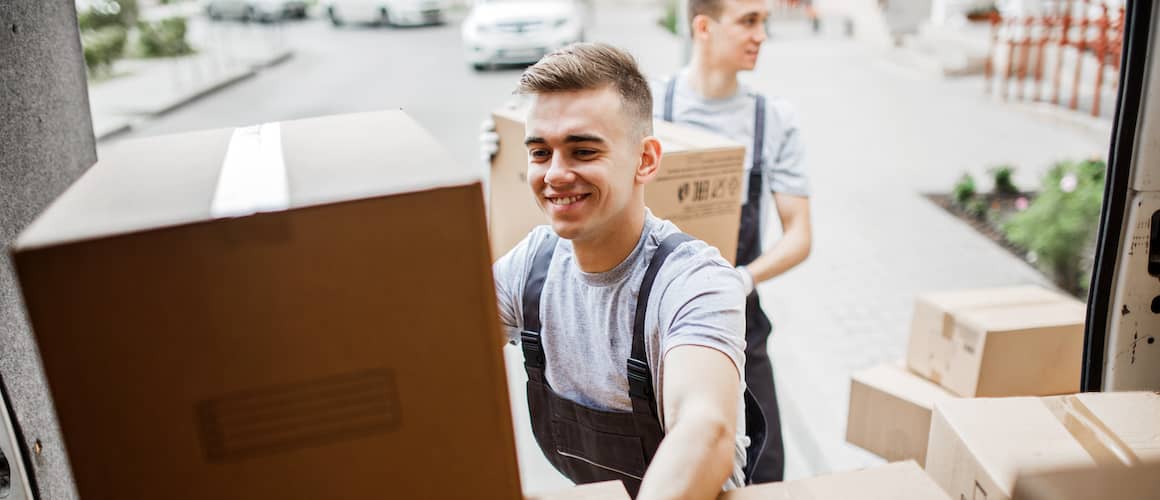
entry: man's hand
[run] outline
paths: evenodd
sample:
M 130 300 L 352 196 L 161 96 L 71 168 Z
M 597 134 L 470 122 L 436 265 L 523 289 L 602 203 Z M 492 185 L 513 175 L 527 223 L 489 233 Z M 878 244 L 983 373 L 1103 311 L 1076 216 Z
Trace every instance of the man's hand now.
M 672 348 L 664 357 L 664 407 L 666 434 L 644 477 L 637 500 L 681 498 L 716 498 L 733 470 L 740 390 L 740 373 L 730 358 L 723 353 L 711 348 L 693 345 L 683 345 Z
M 490 164 L 499 147 L 499 136 L 496 130 L 495 124 L 490 116 L 481 123 L 479 140 L 480 144 L 480 156 L 483 163 Z

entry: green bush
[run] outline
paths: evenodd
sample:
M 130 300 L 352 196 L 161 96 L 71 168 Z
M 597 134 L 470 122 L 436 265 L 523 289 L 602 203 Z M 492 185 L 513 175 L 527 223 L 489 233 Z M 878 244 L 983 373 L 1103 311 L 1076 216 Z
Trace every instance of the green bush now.
M 952 196 L 953 201 L 960 207 L 966 207 L 967 203 L 977 194 L 975 179 L 969 173 L 965 173 L 953 187 Z
M 1019 194 L 1019 190 L 1013 181 L 1014 167 L 1007 165 L 1002 165 L 991 170 L 994 181 L 994 189 L 997 194 L 1008 195 L 1012 195 Z
M 183 17 L 173 17 L 154 22 L 147 22 L 143 21 L 138 23 L 139 36 L 138 41 L 141 54 L 146 57 L 170 57 L 184 55 L 194 52 L 186 40 L 187 20 Z
M 666 0 L 664 6 L 665 11 L 663 17 L 659 20 L 659 24 L 672 34 L 678 34 L 678 27 L 677 25 L 679 16 L 678 13 L 680 2 L 679 0 Z
M 1064 162 L 1056 165 L 1046 175 L 1042 190 L 1026 210 L 1013 216 L 1003 227 L 1007 239 L 1035 254 L 1037 265 L 1050 274 L 1059 285 L 1075 293 L 1083 293 L 1086 283 L 1085 254 L 1097 230 L 1101 210 L 1104 185 L 1105 163 L 1097 159 L 1079 162 Z
M 965 209 L 967 214 L 979 220 L 986 220 L 989 213 L 989 207 L 985 199 L 976 197 L 967 202 Z
M 78 12 L 78 25 L 81 30 L 97 30 L 110 26 L 119 26 L 126 30 L 136 22 L 138 9 L 136 0 L 94 0 L 88 9 Z
M 126 31 L 123 27 L 116 25 L 111 25 L 94 30 L 87 30 L 82 32 L 83 57 L 90 74 L 96 75 L 111 70 L 113 62 L 123 54 L 126 41 Z

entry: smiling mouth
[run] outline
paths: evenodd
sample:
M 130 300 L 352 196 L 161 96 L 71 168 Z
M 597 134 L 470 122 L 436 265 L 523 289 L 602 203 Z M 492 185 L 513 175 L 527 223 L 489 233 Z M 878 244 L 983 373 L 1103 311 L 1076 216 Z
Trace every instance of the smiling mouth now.
M 548 197 L 546 198 L 549 203 L 558 206 L 565 206 L 573 204 L 588 198 L 590 193 L 583 194 L 565 197 Z

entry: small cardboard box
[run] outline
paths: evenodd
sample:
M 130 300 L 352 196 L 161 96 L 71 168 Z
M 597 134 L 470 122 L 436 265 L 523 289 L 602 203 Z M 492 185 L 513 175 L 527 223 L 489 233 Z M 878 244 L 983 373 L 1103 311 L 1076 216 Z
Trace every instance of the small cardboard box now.
M 13 258 L 80 497 L 86 499 L 423 498 L 436 475 L 452 477 L 442 485 L 447 498 L 522 498 L 488 247 L 482 189 L 478 171 L 452 161 L 435 139 L 400 111 L 339 116 L 126 141 L 113 147 L 17 239 Z
M 662 159 L 659 174 L 645 189 L 646 204 L 656 217 L 669 220 L 685 232 L 719 249 L 723 257 L 732 263 L 736 257 L 740 211 L 744 194 L 741 190 L 745 147 L 726 138 L 689 127 L 658 121 L 654 125 L 654 133 L 662 142 Z M 494 112 L 493 117 L 500 140 L 500 148 L 493 160 L 489 185 L 490 232 L 494 259 L 500 258 L 525 237 L 536 226 L 549 222 L 535 200 L 527 180 L 527 153 L 524 145 L 526 108 L 512 109 L 503 108 Z
M 947 496 L 929 476 L 911 460 L 867 469 L 799 480 L 751 486 L 725 492 L 719 496 L 719 500 L 820 500 L 843 499 L 874 500 L 950 500 Z
M 1118 393 L 1089 393 L 1041 398 L 953 399 L 936 404 L 931 429 L 926 468 L 935 481 L 954 498 L 985 498 L 989 500 L 1009 500 L 1018 475 L 1071 467 L 1091 467 L 1122 468 L 1160 459 L 1160 395 L 1149 392 L 1122 392 Z
M 598 483 L 584 484 L 561 490 L 528 496 L 526 500 L 631 500 L 622 482 L 618 481 L 607 481 Z
M 1034 396 L 1072 393 L 1078 390 L 1086 307 L 1082 302 L 1036 287 L 1017 287 L 1005 289 L 981 290 L 924 295 L 917 300 L 907 358 L 909 368 L 962 397 Z
M 1060 294 L 1035 285 L 1016 286 L 923 293 L 916 298 L 907 351 L 907 364 L 911 370 L 937 383 L 945 376 L 945 365 L 952 350 L 955 312 L 989 306 L 1010 306 L 1064 301 L 1066 297 Z
M 915 460 L 921 467 L 925 461 L 933 404 L 956 397 L 939 386 L 907 370 L 903 362 L 882 364 L 852 375 L 846 440 L 889 461 Z
M 1128 500 L 1154 500 L 1160 497 L 1160 461 L 1128 467 L 1072 467 L 1051 471 L 1022 474 L 1016 480 L 1012 500 L 1080 500 L 1103 499 Z

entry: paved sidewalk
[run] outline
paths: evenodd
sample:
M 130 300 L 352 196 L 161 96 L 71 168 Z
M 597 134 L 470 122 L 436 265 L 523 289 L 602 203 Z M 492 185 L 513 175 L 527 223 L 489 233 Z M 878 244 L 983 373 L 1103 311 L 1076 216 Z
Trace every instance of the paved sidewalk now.
M 149 59 L 128 58 L 117 61 L 113 69 L 114 77 L 98 81 L 90 80 L 89 96 L 94 132 L 98 141 L 127 131 L 141 121 L 164 114 L 232 84 L 254 76 L 258 71 L 286 60 L 292 56 L 293 50 L 280 24 L 246 24 L 234 22 L 210 22 L 201 13 L 196 1 L 143 10 L 142 18 L 159 19 L 175 15 L 188 15 L 188 38 L 196 53 L 186 57 Z

